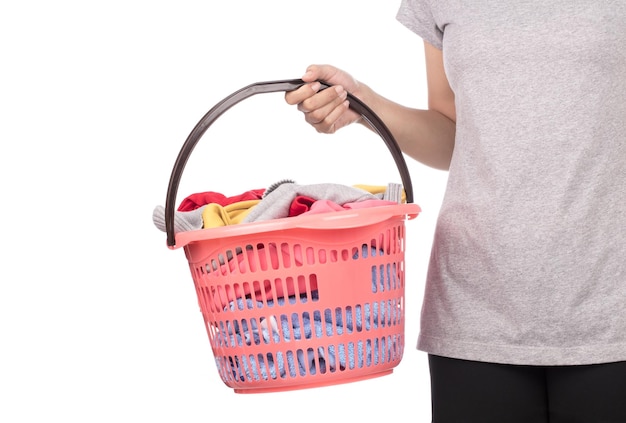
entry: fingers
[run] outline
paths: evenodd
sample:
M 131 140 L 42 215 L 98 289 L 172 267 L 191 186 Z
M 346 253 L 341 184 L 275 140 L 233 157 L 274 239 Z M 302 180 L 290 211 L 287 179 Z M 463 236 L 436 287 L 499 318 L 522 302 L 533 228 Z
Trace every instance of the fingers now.
M 297 90 L 286 94 L 286 99 L 289 104 L 297 104 L 297 109 L 304 114 L 306 122 L 315 127 L 318 132 L 331 133 L 338 129 L 336 122 L 349 107 L 347 99 L 347 92 L 340 86 L 332 86 L 319 92 L 321 86 L 318 81 L 305 85 Z
M 316 111 L 311 113 L 305 114 L 305 120 L 311 124 L 318 132 L 323 133 L 331 134 L 350 123 L 349 121 L 344 121 L 345 113 L 349 108 L 349 104 L 347 100 L 334 107 L 327 115 L 316 115 Z
M 311 97 L 317 93 L 321 88 L 321 84 L 318 82 L 312 82 L 306 84 L 295 90 L 287 92 L 285 95 L 285 99 L 288 104 L 292 105 L 296 105 L 301 103 L 305 100 Z
M 347 93 L 342 86 L 332 86 L 305 99 L 298 103 L 298 110 L 304 113 L 318 115 L 323 115 L 327 114 L 334 108 L 343 102 L 347 97 Z
M 350 123 L 355 117 L 345 113 L 349 108 L 348 93 L 344 87 L 344 82 L 353 87 L 355 82 L 349 75 L 329 65 L 310 65 L 301 79 L 306 83 L 298 89 L 285 93 L 285 99 L 288 104 L 297 106 L 298 110 L 304 114 L 305 120 L 319 132 L 326 133 L 333 133 L 340 128 Z M 323 81 L 332 86 L 323 89 L 319 81 Z
M 349 91 L 355 90 L 355 81 L 346 73 L 331 65 L 311 65 L 307 67 L 305 74 L 301 78 L 306 84 L 296 90 L 286 93 L 285 98 L 288 104 L 294 105 L 299 104 L 316 94 L 322 88 L 318 81 L 324 81 L 327 85 L 340 86 Z M 339 92 L 340 96 L 343 93 Z
M 305 114 L 306 121 L 311 124 L 317 124 L 328 118 L 334 110 L 347 100 L 347 92 L 340 86 L 332 86 L 305 99 L 298 104 L 298 109 Z

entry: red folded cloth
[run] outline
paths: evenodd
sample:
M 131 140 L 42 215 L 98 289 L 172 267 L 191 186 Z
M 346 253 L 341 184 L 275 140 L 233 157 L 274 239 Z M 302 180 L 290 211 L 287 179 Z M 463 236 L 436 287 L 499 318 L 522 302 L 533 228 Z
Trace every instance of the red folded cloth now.
M 192 211 L 211 203 L 216 203 L 223 206 L 238 202 L 250 200 L 256 200 L 261 199 L 265 189 L 253 189 L 238 195 L 227 197 L 223 194 L 211 191 L 192 194 L 185 198 L 180 204 L 177 211 Z

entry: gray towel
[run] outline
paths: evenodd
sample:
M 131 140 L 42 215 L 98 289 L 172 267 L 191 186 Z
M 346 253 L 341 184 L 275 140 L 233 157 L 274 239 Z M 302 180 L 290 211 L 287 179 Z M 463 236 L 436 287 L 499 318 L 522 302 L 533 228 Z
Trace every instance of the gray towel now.
M 250 222 L 261 221 L 279 218 L 288 217 L 289 213 L 290 207 L 295 198 L 299 196 L 304 196 L 318 200 L 329 200 L 341 205 L 348 203 L 366 200 L 377 199 L 379 198 L 371 193 L 362 189 L 339 184 L 334 184 L 328 183 L 308 185 L 301 185 L 290 183 L 283 183 L 274 189 L 257 204 L 244 219 L 243 222 Z
M 203 206 L 199 208 L 191 211 L 175 211 L 174 218 L 174 233 L 197 230 L 203 228 L 203 220 L 202 215 L 203 211 L 206 206 Z M 157 228 L 166 233 L 165 214 L 165 208 L 162 206 L 156 206 L 153 212 L 153 222 Z

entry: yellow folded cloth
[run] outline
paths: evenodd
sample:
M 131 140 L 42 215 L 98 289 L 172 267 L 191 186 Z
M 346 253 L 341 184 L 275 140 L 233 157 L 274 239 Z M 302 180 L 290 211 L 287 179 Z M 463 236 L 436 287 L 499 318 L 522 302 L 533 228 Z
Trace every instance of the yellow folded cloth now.
M 203 224 L 203 228 L 207 229 L 241 223 L 241 222 L 254 206 L 258 204 L 261 200 L 246 200 L 243 201 L 232 203 L 225 206 L 215 203 L 211 203 L 206 205 L 202 213 Z

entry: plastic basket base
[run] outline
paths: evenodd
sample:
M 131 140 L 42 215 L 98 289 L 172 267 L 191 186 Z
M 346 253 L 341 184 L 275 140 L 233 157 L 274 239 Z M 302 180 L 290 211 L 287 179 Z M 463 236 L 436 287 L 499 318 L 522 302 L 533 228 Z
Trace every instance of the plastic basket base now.
M 364 375 L 340 379 L 341 380 L 326 381 L 322 381 L 315 383 L 310 382 L 288 386 L 261 388 L 234 388 L 234 392 L 240 394 L 272 393 L 307 389 L 320 388 L 357 382 L 389 375 L 393 373 L 393 369 L 389 369 L 380 372 Z

